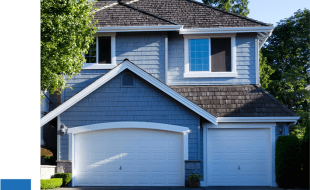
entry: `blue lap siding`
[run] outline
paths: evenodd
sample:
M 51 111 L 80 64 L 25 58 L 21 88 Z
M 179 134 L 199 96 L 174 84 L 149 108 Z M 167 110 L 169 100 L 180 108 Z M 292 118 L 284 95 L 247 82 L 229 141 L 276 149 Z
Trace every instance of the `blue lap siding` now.
M 122 74 L 131 71 L 126 70 L 99 88 L 89 95 L 61 114 L 60 119 L 68 128 L 86 125 L 101 123 L 123 121 L 135 121 L 161 123 L 189 127 L 191 132 L 189 134 L 189 160 L 198 160 L 198 129 L 200 116 L 147 82 L 134 74 L 135 78 L 135 87 L 131 88 L 122 88 L 120 83 Z M 68 136 L 66 135 L 61 137 L 60 150 L 60 160 L 68 160 Z
M 128 33 L 117 33 L 116 38 L 116 53 L 117 65 L 121 62 L 126 58 L 135 63 L 135 64 L 163 82 L 165 81 L 165 39 L 167 36 L 167 32 L 138 32 L 132 33 L 126 32 Z

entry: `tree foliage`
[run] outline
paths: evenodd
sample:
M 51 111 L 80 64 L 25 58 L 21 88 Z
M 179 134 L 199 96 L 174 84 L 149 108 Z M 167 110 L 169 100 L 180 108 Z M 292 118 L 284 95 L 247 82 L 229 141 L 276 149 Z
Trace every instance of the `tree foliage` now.
M 93 1 L 83 0 L 41 0 L 41 91 L 48 91 L 52 94 L 55 92 L 61 92 L 66 86 L 67 80 L 74 75 L 78 74 L 85 61 L 84 56 L 93 40 L 93 36 L 96 31 L 96 22 L 93 21 L 94 15 L 93 11 Z M 64 76 L 68 76 L 66 80 Z
M 262 49 L 262 58 L 260 62 L 261 67 L 260 74 L 262 86 L 267 90 L 285 105 L 301 117 L 293 132 L 301 139 L 305 131 L 305 127 L 309 124 L 309 109 L 310 93 L 304 88 L 310 84 L 310 29 L 310 13 L 308 9 L 303 10 L 299 10 L 292 16 L 279 22 L 265 45 Z
M 203 0 L 203 1 L 205 4 L 213 6 L 230 12 L 238 14 L 243 16 L 247 16 L 249 14 L 248 3 L 249 3 L 248 0 Z

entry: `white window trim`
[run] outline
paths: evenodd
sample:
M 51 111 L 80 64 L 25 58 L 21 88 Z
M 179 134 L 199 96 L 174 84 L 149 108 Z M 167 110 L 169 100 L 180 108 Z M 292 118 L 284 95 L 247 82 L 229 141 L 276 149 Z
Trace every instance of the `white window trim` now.
M 184 72 L 183 77 L 186 78 L 206 78 L 225 77 L 237 77 L 236 66 L 236 37 L 235 39 L 236 34 L 227 34 L 223 35 L 219 34 L 212 34 L 208 35 L 201 35 L 197 36 L 193 35 L 184 35 Z M 230 72 L 211 72 L 211 42 L 210 38 L 219 38 L 221 37 L 226 37 L 224 38 L 230 37 L 231 39 L 231 67 L 232 71 Z M 209 39 L 209 71 L 189 71 L 189 39 Z
M 116 44 L 115 33 L 107 33 L 105 34 L 97 34 L 95 35 L 96 41 L 96 63 L 85 63 L 82 69 L 113 69 L 116 65 L 117 67 L 116 60 Z M 111 38 L 111 63 L 103 64 L 99 64 L 98 61 L 99 54 L 98 49 L 98 37 L 102 37 L 103 36 L 110 36 Z

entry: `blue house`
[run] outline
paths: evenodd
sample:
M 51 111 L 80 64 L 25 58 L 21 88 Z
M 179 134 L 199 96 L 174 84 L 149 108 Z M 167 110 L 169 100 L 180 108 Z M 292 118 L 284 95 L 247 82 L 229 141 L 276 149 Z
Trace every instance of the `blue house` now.
M 57 120 L 57 167 L 73 175 L 72 186 L 185 186 L 188 176 L 192 173 L 198 173 L 202 175 L 200 186 L 277 186 L 275 179 L 275 143 L 278 136 L 288 135 L 290 126 L 296 123 L 299 118 L 265 90 L 260 87 L 259 74 L 259 50 L 273 31 L 274 26 L 190 0 L 107 0 L 97 2 L 95 17 L 100 27 L 95 35 L 96 39 L 86 56 L 87 61 L 79 74 L 68 81 L 68 86 L 74 88 L 65 90 L 61 95 L 61 104 L 41 118 L 41 127 L 53 120 Z

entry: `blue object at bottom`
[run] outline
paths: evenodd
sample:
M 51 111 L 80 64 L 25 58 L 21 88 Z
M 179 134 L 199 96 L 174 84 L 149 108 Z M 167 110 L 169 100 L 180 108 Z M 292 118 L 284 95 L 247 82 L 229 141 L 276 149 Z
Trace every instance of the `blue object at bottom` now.
M 29 179 L 1 179 L 1 185 L 0 190 L 31 190 L 31 180 Z

